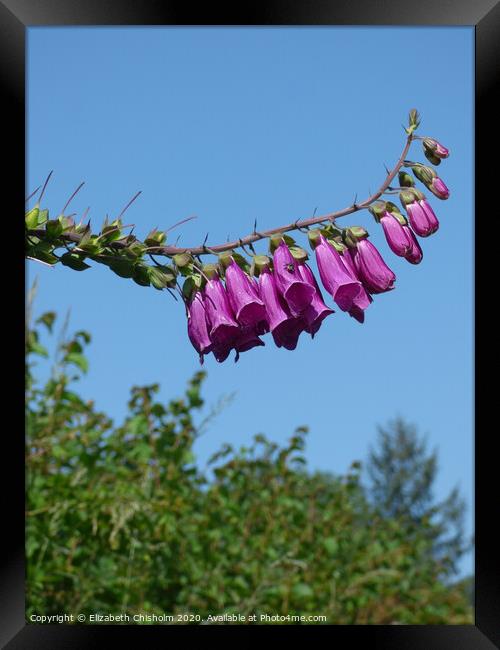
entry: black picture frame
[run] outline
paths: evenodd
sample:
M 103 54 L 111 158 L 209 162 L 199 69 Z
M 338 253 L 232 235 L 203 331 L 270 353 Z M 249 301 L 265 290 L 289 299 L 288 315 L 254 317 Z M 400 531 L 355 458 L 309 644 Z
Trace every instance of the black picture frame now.
M 500 3 L 496 0 L 421 0 L 403 3 L 399 0 L 320 0 L 301 2 L 270 0 L 264 4 L 234 5 L 222 11 L 210 4 L 197 11 L 185 3 L 165 0 L 0 0 L 0 69 L 7 98 L 2 105 L 4 133 L 4 161 L 9 160 L 3 178 L 14 217 L 25 196 L 24 156 L 19 145 L 25 138 L 25 118 L 23 110 L 25 95 L 25 36 L 27 27 L 42 25 L 330 25 L 472 26 L 475 30 L 475 64 L 476 76 L 475 139 L 476 146 L 475 205 L 476 279 L 476 328 L 488 326 L 490 306 L 480 294 L 490 295 L 495 288 L 495 276 L 484 268 L 494 245 L 496 223 L 487 221 L 488 213 L 497 219 L 495 146 L 498 136 L 498 110 L 493 93 L 496 89 L 500 34 Z M 329 636 L 333 644 L 361 644 L 368 648 L 408 650 L 415 648 L 488 650 L 500 646 L 500 560 L 498 536 L 495 529 L 497 457 L 494 452 L 496 428 L 486 421 L 488 406 L 494 405 L 492 385 L 487 379 L 495 334 L 476 336 L 475 454 L 476 505 L 475 518 L 476 561 L 475 626 L 340 626 L 294 627 L 292 634 L 307 634 L 309 639 L 319 630 Z M 153 647 L 172 639 L 172 634 L 203 639 L 237 634 L 241 627 L 219 626 L 192 627 L 36 625 L 26 624 L 24 590 L 24 444 L 19 427 L 8 426 L 4 432 L 4 465 L 8 464 L 12 472 L 1 472 L 4 497 L 12 512 L 4 511 L 3 538 L 8 543 L 2 559 L 0 586 L 0 643 L 10 650 L 106 647 L 124 634 L 127 641 Z M 290 629 L 277 626 L 245 626 L 244 635 L 264 634 L 289 633 Z M 20 396 L 25 375 L 20 371 L 18 383 L 8 381 L 10 389 Z M 20 251 L 14 262 L 17 277 L 23 277 Z M 25 315 L 18 291 L 12 305 L 19 305 L 19 322 Z M 19 237 L 19 247 L 11 245 L 17 252 L 23 249 L 21 228 L 9 237 Z M 18 336 L 21 350 L 21 327 L 15 325 Z M 24 401 L 20 399 L 19 412 L 24 413 Z M 485 316 L 481 316 L 480 304 L 485 306 Z M 479 340 L 484 344 L 484 352 L 480 351 Z

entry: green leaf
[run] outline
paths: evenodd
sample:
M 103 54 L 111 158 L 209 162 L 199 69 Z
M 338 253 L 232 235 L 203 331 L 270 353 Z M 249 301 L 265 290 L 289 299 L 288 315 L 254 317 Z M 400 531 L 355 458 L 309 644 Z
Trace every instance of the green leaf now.
M 79 353 L 75 352 L 69 352 L 65 357 L 65 362 L 75 365 L 79 368 L 85 373 L 88 371 L 88 362 L 87 358 L 83 355 Z
M 36 324 L 40 323 L 45 325 L 49 331 L 50 332 L 52 332 L 52 327 L 54 322 L 56 318 L 56 313 L 51 311 L 52 312 L 47 312 L 43 314 L 37 319 Z
M 334 555 L 337 553 L 339 545 L 338 546 L 338 542 L 335 538 L 331 537 L 328 537 L 330 538 L 325 538 L 323 542 L 323 545 L 325 549 L 329 555 Z

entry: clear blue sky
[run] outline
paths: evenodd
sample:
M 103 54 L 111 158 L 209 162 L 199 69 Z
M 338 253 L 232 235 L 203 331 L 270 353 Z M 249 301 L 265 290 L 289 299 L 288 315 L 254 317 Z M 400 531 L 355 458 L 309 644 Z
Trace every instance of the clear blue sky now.
M 243 354 L 238 364 L 206 358 L 205 412 L 224 394 L 235 392 L 235 398 L 196 445 L 202 462 L 224 442 L 247 444 L 258 431 L 283 443 L 298 425 L 309 424 L 307 455 L 310 467 L 344 473 L 354 459 L 364 460 L 379 424 L 399 414 L 415 423 L 439 452 L 440 466 L 436 497 L 441 498 L 457 483 L 468 500 L 469 533 L 472 528 L 473 466 L 473 284 L 473 28 L 347 28 L 29 28 L 28 33 L 28 193 L 54 171 L 44 202 L 55 217 L 81 180 L 87 183 L 71 206 L 79 215 L 89 204 L 93 227 L 99 227 L 106 213 L 115 217 L 138 189 L 143 193 L 125 216 L 141 238 L 154 226 L 165 228 L 190 214 L 199 217 L 171 233 L 180 245 L 200 244 L 208 231 L 210 245 L 251 232 L 255 218 L 262 229 L 343 207 L 377 189 L 402 149 L 408 109 L 416 106 L 423 116 L 420 134 L 434 136 L 452 151 L 438 170 L 452 191 L 449 201 L 432 200 L 441 225 L 437 234 L 423 241 L 424 260 L 417 268 L 390 253 L 380 229 L 365 210 L 344 223 L 364 225 L 397 276 L 397 290 L 375 298 L 362 326 L 339 310 L 326 321 L 314 341 L 302 336 L 296 352 L 276 349 L 267 335 L 266 346 Z M 62 317 L 70 308 L 72 327 L 91 330 L 90 371 L 79 388 L 116 419 L 123 417 L 130 385 L 160 382 L 164 398 L 180 394 L 199 363 L 187 337 L 184 309 L 167 294 L 123 280 L 100 265 L 79 274 L 63 267 L 50 270 L 30 261 L 27 280 L 40 279 L 35 311 L 56 310 Z M 419 144 L 413 144 L 411 158 L 424 161 Z M 471 556 L 462 563 L 464 572 L 472 571 Z

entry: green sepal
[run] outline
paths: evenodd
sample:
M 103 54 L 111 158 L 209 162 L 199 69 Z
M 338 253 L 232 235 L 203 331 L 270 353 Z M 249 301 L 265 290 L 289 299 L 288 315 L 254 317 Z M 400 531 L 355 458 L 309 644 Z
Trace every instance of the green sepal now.
M 295 260 L 299 261 L 300 262 L 304 262 L 309 259 L 309 256 L 306 250 L 298 246 L 294 245 L 295 246 L 290 246 L 290 251 Z
M 147 247 L 151 247 L 162 246 L 165 242 L 167 237 L 165 232 L 157 230 L 155 227 L 146 237 L 144 241 Z
M 61 256 L 60 260 L 63 265 L 77 271 L 82 271 L 91 267 L 83 261 L 81 257 L 76 254 L 70 253 L 72 252 L 68 252 Z
M 47 234 L 50 239 L 56 239 L 62 234 L 64 227 L 59 219 L 54 220 L 50 220 L 46 222 L 45 227 Z
M 373 216 L 376 222 L 379 223 L 383 215 L 386 211 L 386 205 L 387 205 L 385 201 L 380 201 L 371 205 L 368 209 Z
M 132 278 L 134 275 L 134 262 L 124 259 L 122 259 L 107 263 L 110 269 L 119 276 L 123 278 Z
M 166 266 L 149 266 L 148 271 L 149 279 L 153 287 L 160 290 L 170 287 L 174 287 L 176 282 L 176 276 L 172 267 Z
M 210 263 L 208 264 L 203 265 L 202 269 L 205 275 L 208 279 L 213 279 L 211 278 L 219 277 L 219 269 L 217 264 Z
M 321 241 L 320 236 L 321 238 L 321 232 L 317 229 L 312 229 L 314 230 L 309 230 L 307 235 L 310 246 L 313 250 L 319 245 Z
M 123 254 L 127 257 L 131 259 L 137 259 L 141 257 L 144 253 L 147 247 L 142 243 L 136 240 L 134 241 L 123 249 Z
M 25 220 L 26 228 L 32 230 L 36 229 L 39 224 L 38 219 L 39 213 L 40 211 L 37 205 L 35 207 L 28 211 L 25 216 Z
M 416 178 L 426 185 L 429 185 L 436 176 L 436 172 L 431 168 L 427 166 L 419 164 L 420 165 L 414 165 L 411 167 L 412 171 Z
M 150 284 L 149 268 L 147 265 L 139 264 L 135 264 L 133 268 L 133 275 L 132 279 L 141 286 L 149 286 Z
M 396 218 L 399 223 L 403 226 L 407 225 L 407 220 L 403 214 L 400 211 L 397 205 L 390 201 L 386 202 L 386 209 L 392 216 Z
M 434 165 L 437 166 L 441 163 L 441 159 L 437 156 L 430 150 L 426 149 L 424 149 L 424 154 L 427 159 Z

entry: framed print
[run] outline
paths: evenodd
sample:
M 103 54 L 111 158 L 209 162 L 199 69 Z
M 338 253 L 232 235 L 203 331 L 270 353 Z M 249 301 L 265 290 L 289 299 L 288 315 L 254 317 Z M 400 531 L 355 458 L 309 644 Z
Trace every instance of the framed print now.
M 5 493 L 11 509 L 0 591 L 1 639 L 6 648 L 104 647 L 122 635 L 153 645 L 174 636 L 237 635 L 242 626 L 253 634 L 279 634 L 287 628 L 332 634 L 333 642 L 359 642 L 377 648 L 500 648 L 498 613 L 500 585 L 494 528 L 495 457 L 488 419 L 492 333 L 475 337 L 476 328 L 490 323 L 495 272 L 480 267 L 494 258 L 495 225 L 484 222 L 494 212 L 497 61 L 500 9 L 495 0 L 411 3 L 332 2 L 221 11 L 191 12 L 177 3 L 86 2 L 2 0 L 0 6 L 5 135 L 10 138 L 6 186 L 16 214 L 22 193 L 25 203 L 25 347 L 24 455 L 18 427 L 6 427 Z M 5 251 L 16 250 L 14 232 L 5 219 Z M 16 156 L 22 138 L 26 155 Z

